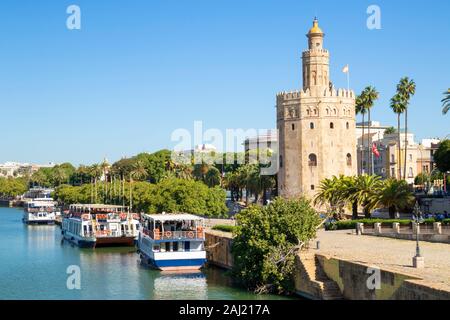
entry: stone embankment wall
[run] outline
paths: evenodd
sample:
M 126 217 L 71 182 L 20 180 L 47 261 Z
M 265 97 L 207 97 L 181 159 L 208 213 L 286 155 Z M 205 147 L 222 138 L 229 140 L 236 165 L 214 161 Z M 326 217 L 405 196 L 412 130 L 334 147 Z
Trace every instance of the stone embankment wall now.
M 387 270 L 379 269 L 379 276 L 375 276 L 375 268 L 364 264 L 319 254 L 314 254 L 314 266 L 311 268 L 311 256 L 302 252 L 297 258 L 296 279 L 296 289 L 299 294 L 317 299 L 338 299 L 340 293 L 342 298 L 348 300 L 450 300 L 450 292 L 443 289 L 438 285 L 430 283 L 415 277 L 397 272 Z M 337 293 L 335 284 L 340 289 Z
M 208 230 L 205 234 L 205 245 L 207 256 L 208 263 L 227 269 L 231 269 L 233 266 L 233 257 L 231 253 L 232 239 L 232 235 L 233 234 L 214 230 Z

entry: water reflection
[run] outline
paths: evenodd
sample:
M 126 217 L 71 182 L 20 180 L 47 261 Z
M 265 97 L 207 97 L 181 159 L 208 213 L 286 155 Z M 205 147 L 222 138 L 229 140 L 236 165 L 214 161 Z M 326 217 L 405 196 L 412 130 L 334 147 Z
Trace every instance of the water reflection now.
M 154 278 L 153 288 L 154 290 L 154 294 L 153 298 L 156 299 L 168 300 L 172 299 L 205 300 L 208 298 L 207 281 L 205 274 L 201 272 L 196 272 L 194 273 L 182 273 L 184 274 L 176 273 L 169 274 L 161 273 L 158 277 Z

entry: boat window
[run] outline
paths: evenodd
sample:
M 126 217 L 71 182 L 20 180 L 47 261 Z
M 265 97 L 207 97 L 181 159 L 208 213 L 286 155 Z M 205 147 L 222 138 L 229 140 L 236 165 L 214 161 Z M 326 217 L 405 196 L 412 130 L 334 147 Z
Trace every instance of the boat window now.
M 166 248 L 165 248 L 167 252 L 170 252 L 171 251 L 171 247 L 170 242 L 166 242 L 165 245 Z
M 185 243 L 185 251 L 190 251 L 190 243 L 191 242 L 187 241 Z
M 179 246 L 178 248 L 178 242 L 174 242 L 173 245 L 173 251 L 178 251 Z
M 160 252 L 160 248 L 161 250 L 160 246 L 155 244 L 153 247 L 153 251 L 156 252 Z

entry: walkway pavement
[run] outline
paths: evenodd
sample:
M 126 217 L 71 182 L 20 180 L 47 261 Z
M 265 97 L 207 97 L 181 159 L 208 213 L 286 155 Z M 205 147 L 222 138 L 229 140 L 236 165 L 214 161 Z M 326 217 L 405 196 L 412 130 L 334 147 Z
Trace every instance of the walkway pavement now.
M 415 241 L 388 238 L 372 236 L 359 236 L 355 234 L 353 230 L 335 231 L 326 231 L 322 230 L 318 232 L 317 238 L 320 242 L 320 249 L 316 251 L 327 255 L 352 261 L 372 265 L 387 270 L 398 271 L 421 278 L 436 285 L 436 286 L 450 291 L 450 244 L 445 244 L 420 241 L 421 254 L 425 259 L 425 269 L 416 269 L 412 267 L 412 257 L 415 255 L 416 245 Z

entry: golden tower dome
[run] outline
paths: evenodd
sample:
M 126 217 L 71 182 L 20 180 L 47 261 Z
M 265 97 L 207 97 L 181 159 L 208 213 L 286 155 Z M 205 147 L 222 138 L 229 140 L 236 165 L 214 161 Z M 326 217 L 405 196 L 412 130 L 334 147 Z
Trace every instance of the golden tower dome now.
M 308 34 L 323 34 L 323 33 L 319 26 L 318 20 L 316 17 L 313 22 L 313 27 L 310 29 Z

